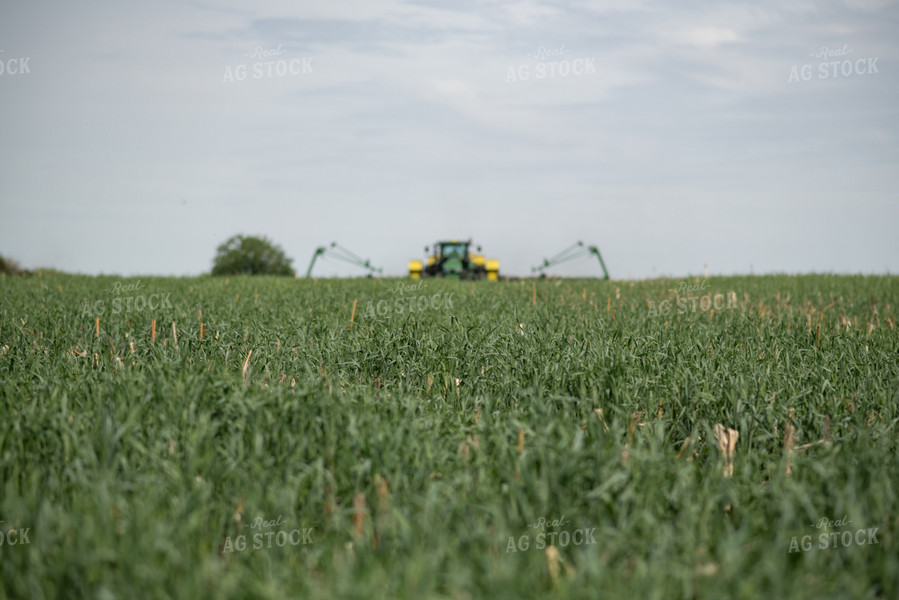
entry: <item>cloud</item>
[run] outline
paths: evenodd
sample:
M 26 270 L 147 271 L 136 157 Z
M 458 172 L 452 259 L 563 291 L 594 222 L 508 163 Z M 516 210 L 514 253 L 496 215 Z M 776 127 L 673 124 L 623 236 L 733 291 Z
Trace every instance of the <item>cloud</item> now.
M 434 89 L 439 93 L 453 96 L 474 97 L 475 94 L 472 86 L 464 81 L 456 79 L 452 80 L 434 80 L 433 85 Z
M 888 6 L 896 4 L 896 0 L 846 0 L 845 2 L 846 6 L 852 9 L 869 10 L 878 10 Z
M 722 44 L 740 41 L 740 36 L 731 29 L 726 28 L 708 27 L 703 27 L 673 32 L 671 39 L 676 43 L 686 45 L 690 45 L 708 48 L 713 48 Z

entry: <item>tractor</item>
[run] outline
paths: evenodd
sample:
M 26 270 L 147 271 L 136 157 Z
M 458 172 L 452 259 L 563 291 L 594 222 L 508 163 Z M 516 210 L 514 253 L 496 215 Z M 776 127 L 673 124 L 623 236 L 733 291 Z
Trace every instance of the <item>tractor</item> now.
M 470 252 L 471 240 L 459 241 L 453 239 L 448 241 L 438 241 L 433 246 L 433 254 L 427 246 L 424 251 L 429 254 L 425 262 L 418 260 L 412 260 L 409 264 L 410 277 L 414 279 L 436 277 L 441 277 L 468 280 L 484 278 L 495 281 L 499 279 L 499 261 L 494 259 L 486 260 L 482 254 L 474 254 Z M 482 247 L 477 246 L 475 251 L 480 252 Z

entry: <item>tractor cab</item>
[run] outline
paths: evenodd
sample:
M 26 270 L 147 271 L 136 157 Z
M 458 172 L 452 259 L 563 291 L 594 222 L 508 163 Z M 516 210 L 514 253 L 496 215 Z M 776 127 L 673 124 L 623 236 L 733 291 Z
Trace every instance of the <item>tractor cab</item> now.
M 451 241 L 438 241 L 433 246 L 433 253 L 428 257 L 425 269 L 431 276 L 441 276 L 451 278 L 461 278 L 468 279 L 472 275 L 472 271 L 476 267 L 469 253 L 470 240 L 466 241 L 449 240 Z M 424 251 L 427 253 L 431 250 L 426 246 Z
M 487 261 L 483 255 L 471 253 L 470 249 L 472 244 L 471 240 L 460 241 L 454 239 L 446 241 L 438 241 L 433 246 L 433 253 L 429 247 L 424 247 L 428 256 L 425 262 L 415 260 L 410 262 L 410 274 L 411 278 L 428 277 L 442 277 L 458 279 L 479 279 L 484 277 L 494 280 L 498 278 L 498 261 L 493 260 Z M 480 252 L 481 248 L 477 246 L 475 251 Z
M 447 241 L 434 243 L 434 257 L 436 261 L 459 260 L 466 262 L 470 261 L 469 252 L 470 241 L 465 242 Z M 428 251 L 427 246 L 424 250 Z

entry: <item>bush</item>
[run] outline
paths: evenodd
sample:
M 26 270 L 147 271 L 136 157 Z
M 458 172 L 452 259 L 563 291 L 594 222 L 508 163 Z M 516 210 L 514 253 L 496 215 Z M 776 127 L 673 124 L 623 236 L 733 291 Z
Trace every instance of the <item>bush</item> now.
M 23 275 L 28 273 L 27 271 L 23 270 L 17 262 L 11 259 L 7 259 L 0 255 L 0 273 L 7 275 Z
M 218 247 L 211 274 L 216 275 L 235 275 L 239 274 L 292 276 L 296 275 L 291 266 L 292 259 L 287 258 L 283 250 L 264 237 L 257 237 L 237 235 L 230 238 Z

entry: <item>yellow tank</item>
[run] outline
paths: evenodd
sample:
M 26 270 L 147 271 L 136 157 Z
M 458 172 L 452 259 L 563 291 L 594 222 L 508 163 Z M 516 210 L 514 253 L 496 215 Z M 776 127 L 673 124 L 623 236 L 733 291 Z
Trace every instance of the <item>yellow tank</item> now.
M 488 280 L 498 281 L 499 261 L 495 259 L 490 260 L 486 261 L 486 265 L 487 275 Z

